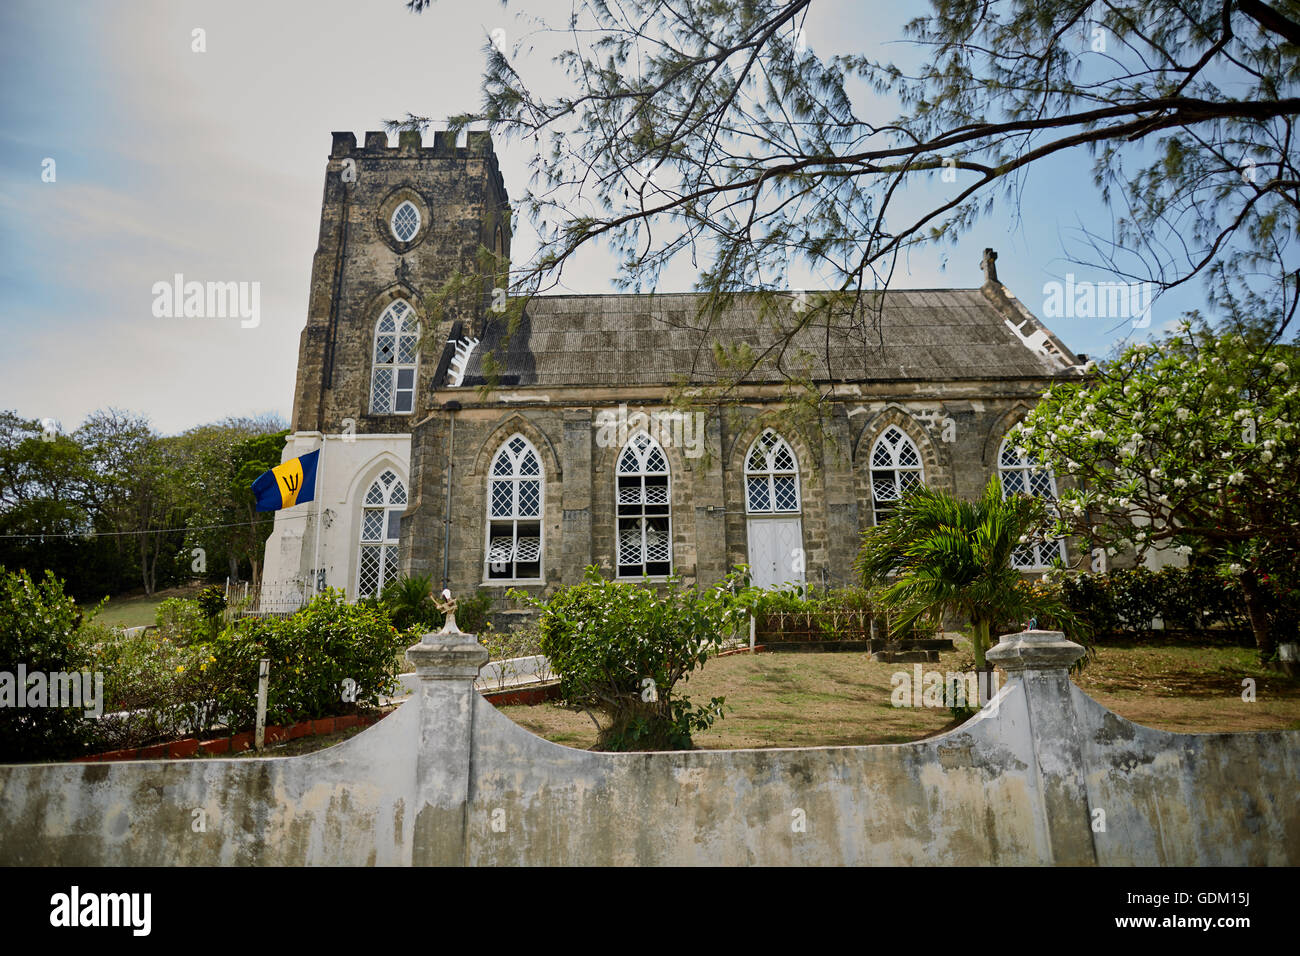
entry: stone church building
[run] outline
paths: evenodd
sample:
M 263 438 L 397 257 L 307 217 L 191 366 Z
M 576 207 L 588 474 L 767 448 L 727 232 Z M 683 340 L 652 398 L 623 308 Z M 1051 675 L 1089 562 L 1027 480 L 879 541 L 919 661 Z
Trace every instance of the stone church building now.
M 833 391 L 830 423 L 812 435 L 787 410 L 779 371 L 750 376 L 731 412 L 672 413 L 668 393 L 679 380 L 706 386 L 718 380 L 710 342 L 761 348 L 764 325 L 755 302 L 741 295 L 703 336 L 692 294 L 538 296 L 510 336 L 490 311 L 448 313 L 432 333 L 441 349 L 418 349 L 419 336 L 430 329 L 426 301 L 452 273 L 474 270 L 480 245 L 509 256 L 508 197 L 488 133 L 468 133 L 464 147 L 439 132 L 426 147 L 417 133 L 401 133 L 395 146 L 373 131 L 359 147 L 352 133 L 333 133 L 285 460 L 321 448 L 316 501 L 280 511 L 266 549 L 263 607 L 297 606 L 323 586 L 341 588 L 354 600 L 401 576 L 421 574 L 461 595 L 516 586 L 540 594 L 580 580 L 588 564 L 609 576 L 641 580 L 673 573 L 708 584 L 743 562 L 762 586 L 850 584 L 860 532 L 887 514 L 907 488 L 918 482 L 973 498 L 996 472 L 1008 490 L 1051 496 L 1054 477 L 1017 455 L 1005 436 L 1053 380 L 1078 378 L 1078 357 L 997 281 L 994 253 L 985 251 L 982 285 L 958 289 L 890 289 L 883 297 L 880 340 L 808 338 L 812 377 Z M 1027 543 L 1014 562 L 1028 571 L 1044 568 L 1064 543 Z

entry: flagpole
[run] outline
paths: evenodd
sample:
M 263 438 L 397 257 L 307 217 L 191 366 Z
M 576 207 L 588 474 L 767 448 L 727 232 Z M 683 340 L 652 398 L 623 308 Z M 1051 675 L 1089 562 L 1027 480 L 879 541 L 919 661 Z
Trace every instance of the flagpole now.
M 315 496 L 317 507 L 317 528 L 314 545 L 313 572 L 313 597 L 320 593 L 320 573 L 319 560 L 320 542 L 322 531 L 322 520 L 324 489 L 324 460 L 323 449 L 325 436 L 322 432 L 318 449 L 321 453 L 318 457 L 316 478 L 317 492 Z

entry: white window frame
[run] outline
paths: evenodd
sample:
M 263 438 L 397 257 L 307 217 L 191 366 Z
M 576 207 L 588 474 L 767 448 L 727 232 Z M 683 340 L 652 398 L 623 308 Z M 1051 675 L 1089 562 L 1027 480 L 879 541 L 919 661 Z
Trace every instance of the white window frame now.
M 747 514 L 756 515 L 797 516 L 801 514 L 802 500 L 800 475 L 797 456 L 788 441 L 772 428 L 765 428 L 749 447 L 744 460 L 744 492 Z M 793 477 L 795 504 L 794 509 L 777 509 L 776 482 L 777 477 Z M 755 510 L 750 492 L 751 480 L 766 480 L 768 507 Z M 774 440 L 764 454 L 764 468 L 752 469 L 752 459 L 759 445 L 769 437 Z M 777 468 L 775 461 L 776 454 L 783 447 L 793 464 L 790 469 Z
M 400 517 L 405 511 L 410 500 L 405 481 L 394 468 L 387 468 L 368 485 L 361 501 L 361 510 L 358 531 L 358 560 L 356 578 L 356 595 L 358 599 L 381 593 L 385 585 L 398 576 L 398 547 L 400 539 Z M 365 552 L 371 549 L 379 550 L 378 581 L 374 591 L 364 591 L 362 580 Z M 382 513 L 381 539 L 365 539 L 367 512 L 378 512 Z M 398 515 L 398 537 L 390 537 L 389 532 L 394 514 Z M 367 503 L 377 487 L 383 500 L 375 503 Z M 394 480 L 386 485 L 383 480 L 386 475 L 392 475 Z M 400 500 L 394 500 L 395 494 L 400 489 Z M 391 553 L 392 559 L 391 568 L 388 560 Z
M 402 201 L 395 207 L 390 219 L 389 225 L 391 233 L 398 242 L 405 243 L 412 241 L 419 233 L 423 220 L 419 207 L 408 199 Z M 409 206 L 415 215 L 415 225 L 410 237 L 404 238 L 398 233 L 397 218 L 399 212 Z
M 868 477 L 868 487 L 875 524 L 879 525 L 893 513 L 903 496 L 903 473 L 916 473 L 921 485 L 925 485 L 924 463 L 919 447 L 913 438 L 900 426 L 892 424 L 883 429 L 872 444 L 867 461 Z M 882 514 L 881 503 L 886 499 L 877 500 L 876 489 L 877 473 L 891 473 L 895 496 Z M 899 449 L 903 447 L 904 441 L 916 455 L 916 465 L 907 465 L 900 462 Z M 883 447 L 890 456 L 890 462 L 885 465 L 876 465 L 877 450 Z M 893 432 L 897 432 L 902 438 L 903 442 L 889 443 L 885 439 Z
M 615 534 L 613 556 L 616 579 L 631 580 L 663 580 L 673 573 L 674 557 L 672 522 L 672 488 L 671 465 L 663 448 L 647 431 L 639 430 L 631 435 L 616 457 L 614 472 Z M 640 520 L 641 574 L 624 574 L 621 568 L 633 566 L 622 564 L 620 541 L 624 520 Z M 668 562 L 651 562 L 647 560 L 647 517 L 666 518 L 666 526 Z M 646 479 L 664 477 L 665 500 L 661 503 L 648 504 L 645 499 Z M 621 479 L 639 478 L 639 502 L 620 503 Z M 656 448 L 665 466 L 662 471 L 646 471 L 647 460 Z M 622 464 L 625 456 L 630 449 L 636 459 L 637 471 L 623 471 Z M 650 563 L 667 564 L 667 571 L 649 574 L 647 568 Z M 648 442 L 638 452 L 637 443 L 643 438 Z M 647 508 L 655 508 L 655 512 L 647 513 Z
M 372 377 L 368 408 L 371 415 L 411 415 L 415 413 L 418 393 L 420 324 L 410 303 L 400 297 L 387 305 L 376 322 L 371 351 Z M 402 371 L 411 371 L 411 406 L 409 410 L 397 409 L 398 380 Z M 386 407 L 378 407 L 376 389 L 381 372 L 388 372 L 390 376 L 389 394 Z M 401 340 L 413 336 L 415 340 L 411 362 L 398 362 Z M 391 362 L 380 362 L 381 337 L 392 337 Z M 386 318 L 393 314 L 394 332 L 381 332 Z M 403 393 L 409 389 L 399 389 Z M 405 307 L 398 310 L 399 305 Z
M 1042 499 L 1048 503 L 1049 508 L 1054 508 L 1057 500 L 1057 488 L 1054 475 L 1051 469 L 1032 459 L 1017 453 L 1011 433 L 1007 433 L 999 447 L 997 463 L 999 480 L 1004 500 L 1012 493 L 1008 490 L 1007 475 L 1012 472 L 1021 475 L 1021 481 L 1026 493 Z M 1037 540 L 1017 548 L 1012 555 L 1011 562 L 1013 569 L 1027 571 L 1042 571 L 1051 568 L 1053 555 L 1049 553 L 1053 544 L 1062 562 L 1066 561 L 1065 543 L 1063 537 L 1052 540 Z M 1031 491 L 1030 476 L 1036 473 L 1045 476 L 1050 490 L 1047 496 Z M 1032 551 L 1033 563 L 1017 563 L 1016 555 L 1026 548 Z M 1015 463 L 1008 465 L 1004 463 L 1008 453 L 1015 458 Z
M 520 584 L 540 584 L 545 582 L 545 466 L 541 454 L 526 436 L 516 432 L 503 441 L 488 466 L 485 509 L 486 513 L 483 573 L 483 583 L 488 586 Z M 517 557 L 519 544 L 519 527 L 520 523 L 537 525 L 538 552 L 537 561 L 538 569 L 536 577 L 518 577 L 518 563 Z M 494 523 L 499 526 L 509 522 L 511 526 L 511 574 L 507 577 L 491 577 L 491 553 Z M 536 481 L 538 485 L 537 516 L 521 516 L 519 506 L 519 484 L 524 481 Z M 494 484 L 508 481 L 511 485 L 511 506 L 509 516 L 493 515 L 493 498 Z M 537 475 L 524 475 L 518 469 L 527 453 L 531 453 L 537 463 Z M 507 476 L 496 475 L 496 465 L 504 455 L 511 461 L 511 473 Z M 516 453 L 511 448 L 517 438 L 525 446 Z

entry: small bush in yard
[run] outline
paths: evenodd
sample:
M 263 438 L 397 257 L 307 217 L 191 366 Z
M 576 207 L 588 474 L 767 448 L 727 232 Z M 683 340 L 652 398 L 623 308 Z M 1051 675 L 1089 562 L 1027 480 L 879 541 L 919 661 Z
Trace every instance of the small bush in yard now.
M 245 618 L 225 630 L 212 645 L 216 680 L 221 688 L 218 708 L 231 716 L 232 724 L 249 727 L 255 720 L 258 661 L 267 657 L 271 663 L 267 708 L 269 723 L 280 723 L 352 712 L 360 705 L 377 706 L 381 696 L 391 695 L 396 689 L 400 650 L 412 643 L 411 634 L 393 627 L 384 609 L 347 603 L 341 591 L 329 589 L 292 617 L 280 620 Z
M 693 705 L 687 697 L 674 695 L 675 687 L 708 659 L 744 618 L 749 594 L 733 595 L 730 589 L 741 580 L 735 573 L 720 585 L 702 592 L 683 586 L 674 576 L 660 592 L 634 583 L 604 580 L 596 567 L 588 567 L 583 583 L 564 587 L 544 603 L 516 590 L 509 595 L 540 608 L 540 646 L 560 680 L 562 698 L 569 704 L 605 712 L 607 725 L 591 717 L 600 729 L 598 750 L 643 750 L 690 749 L 693 734 L 707 730 L 722 713 L 724 700 L 715 697 L 706 705 Z

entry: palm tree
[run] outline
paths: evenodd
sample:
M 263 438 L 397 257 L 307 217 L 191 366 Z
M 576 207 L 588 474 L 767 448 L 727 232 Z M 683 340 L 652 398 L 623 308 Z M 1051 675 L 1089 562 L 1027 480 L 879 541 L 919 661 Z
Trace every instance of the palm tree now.
M 922 616 L 941 618 L 945 612 L 959 613 L 970 619 L 976 667 L 983 670 L 992 625 L 1011 620 L 1021 620 L 1050 609 L 1032 598 L 1019 572 L 1010 563 L 1015 549 L 1041 531 L 1048 519 L 1043 501 L 1034 497 L 1018 495 L 1003 498 L 998 477 L 992 477 L 979 500 L 966 501 L 941 490 L 922 487 L 911 490 L 887 520 L 865 532 L 856 567 L 867 585 L 889 582 L 879 598 L 881 604 L 899 612 L 893 628 L 901 631 Z

